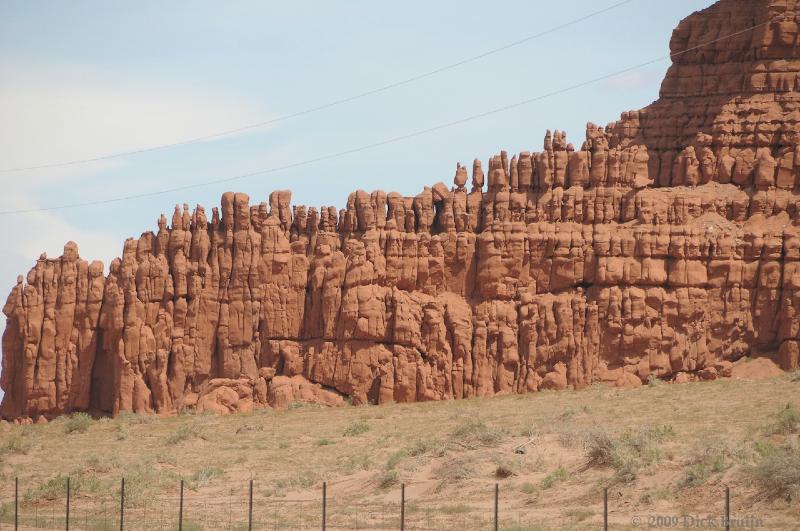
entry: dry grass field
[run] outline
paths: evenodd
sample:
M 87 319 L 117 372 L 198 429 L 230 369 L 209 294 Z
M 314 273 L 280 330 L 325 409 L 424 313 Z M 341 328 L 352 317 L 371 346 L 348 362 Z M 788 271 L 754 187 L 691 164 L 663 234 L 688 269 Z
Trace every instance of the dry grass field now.
M 724 509 L 724 486 L 731 490 L 731 513 L 736 517 L 757 517 L 766 528 L 797 528 L 800 517 L 800 449 L 800 378 L 796 373 L 763 379 L 728 379 L 699 383 L 671 384 L 658 382 L 636 389 L 618 389 L 598 385 L 582 391 L 547 392 L 458 401 L 323 409 L 303 406 L 224 417 L 188 414 L 165 418 L 129 415 L 93 420 L 81 414 L 42 425 L 20 426 L 4 423 L 0 429 L 0 522 L 9 530 L 14 518 L 14 477 L 19 477 L 20 528 L 64 528 L 66 480 L 70 477 L 72 529 L 119 529 L 120 477 L 126 477 L 125 529 L 177 529 L 180 479 L 185 480 L 184 529 L 247 529 L 248 485 L 253 480 L 253 516 L 256 529 L 320 528 L 322 483 L 326 481 L 328 529 L 399 529 L 400 483 L 406 484 L 406 529 L 492 529 L 495 483 L 499 484 L 501 529 L 596 529 L 603 521 L 603 488 L 608 488 L 609 519 L 614 529 L 644 527 L 650 517 L 715 518 L 718 526 Z M 524 453 L 514 452 L 523 443 Z

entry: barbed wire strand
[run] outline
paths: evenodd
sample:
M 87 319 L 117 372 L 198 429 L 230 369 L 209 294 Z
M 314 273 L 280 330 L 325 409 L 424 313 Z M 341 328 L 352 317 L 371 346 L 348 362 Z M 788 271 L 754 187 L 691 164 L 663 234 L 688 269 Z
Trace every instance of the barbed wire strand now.
M 542 37 L 610 11 L 635 0 L 623 0 L 607 7 L 534 34 L 467 58 L 385 85 L 323 104 L 292 113 L 283 115 L 267 120 L 230 129 L 175 142 L 93 157 L 59 162 L 12 168 L 0 169 L 0 173 L 10 173 L 77 165 L 135 155 L 216 139 L 263 127 L 345 104 L 412 83 L 476 61 Z
M 0 215 L 22 214 L 66 209 L 107 204 L 161 195 L 175 192 L 220 184 L 295 168 L 360 152 L 409 139 L 452 127 L 558 95 L 600 82 L 665 60 L 674 58 L 696 50 L 740 35 L 771 23 L 775 19 L 770 19 L 766 21 L 694 46 L 678 52 L 668 54 L 601 76 L 550 92 L 456 120 L 424 129 L 353 148 L 309 159 L 229 177 L 194 183 L 159 190 L 104 199 L 45 207 L 0 211 Z

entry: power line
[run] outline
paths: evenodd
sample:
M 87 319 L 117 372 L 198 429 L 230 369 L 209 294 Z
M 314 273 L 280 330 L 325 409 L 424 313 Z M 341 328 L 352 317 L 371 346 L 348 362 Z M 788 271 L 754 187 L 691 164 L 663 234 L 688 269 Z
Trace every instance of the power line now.
M 161 190 L 106 199 L 39 208 L 0 211 L 0 215 L 20 214 L 73 208 L 106 204 L 161 195 L 174 192 L 219 184 L 299 167 L 356 153 L 377 147 L 398 142 L 458 125 L 515 108 L 561 94 L 630 72 L 661 61 L 674 58 L 704 47 L 748 32 L 771 23 L 774 19 L 770 19 L 764 22 L 697 45 L 679 52 L 667 54 L 614 72 L 550 92 L 460 119 L 399 136 L 318 157 L 230 177 L 179 186 Z
M 67 166 L 83 164 L 166 149 L 219 138 L 259 128 L 334 107 L 412 83 L 484 58 L 544 36 L 607 12 L 626 4 L 630 3 L 635 0 L 623 0 L 607 7 L 540 32 L 487 51 L 396 82 L 300 111 L 280 116 L 264 121 L 214 133 L 165 144 L 94 157 L 60 162 L 13 168 L 0 169 L 0 173 L 18 172 Z

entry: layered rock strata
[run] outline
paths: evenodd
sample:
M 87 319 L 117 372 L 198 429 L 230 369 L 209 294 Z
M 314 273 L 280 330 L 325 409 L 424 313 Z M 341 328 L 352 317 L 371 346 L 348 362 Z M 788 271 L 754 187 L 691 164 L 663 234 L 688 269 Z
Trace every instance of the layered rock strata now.
M 271 405 L 282 408 L 297 400 L 336 405 L 348 396 L 355 404 L 439 400 L 585 386 L 597 381 L 636 386 L 653 376 L 664 379 L 713 378 L 726 375 L 732 361 L 747 355 L 767 355 L 787 370 L 797 368 L 800 339 L 800 42 L 798 0 L 724 0 L 683 20 L 670 40 L 674 57 L 658 101 L 603 128 L 590 124 L 578 150 L 558 131 L 546 134 L 542 151 L 495 155 L 484 165 L 457 166 L 452 188 L 440 182 L 412 197 L 379 191 L 351 193 L 344 208 L 291 206 L 289 191 L 275 191 L 266 203 L 252 204 L 246 194 L 228 192 L 208 216 L 203 207 L 176 206 L 171 221 L 162 215 L 157 230 L 126 241 L 121 258 L 113 259 L 106 277 L 101 263 L 82 260 L 74 243 L 68 242 L 60 259 L 41 258 L 8 296 L 0 384 L 5 393 L 0 412 L 4 418 L 49 417 L 76 410 L 113 414 L 123 411 L 171 413 L 187 407 L 224 413 Z

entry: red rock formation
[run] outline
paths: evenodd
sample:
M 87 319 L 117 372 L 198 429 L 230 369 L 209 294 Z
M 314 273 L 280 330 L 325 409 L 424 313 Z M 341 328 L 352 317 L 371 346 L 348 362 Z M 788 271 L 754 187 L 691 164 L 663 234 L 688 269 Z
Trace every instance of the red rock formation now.
M 359 190 L 349 196 L 345 209 L 290 207 L 290 191 L 278 191 L 256 207 L 244 193 L 226 193 L 209 221 L 203 207 L 176 206 L 170 227 L 162 215 L 157 230 L 129 240 L 104 279 L 100 263 L 81 260 L 72 241 L 58 260 L 41 257 L 24 282 L 21 276 L 8 298 L 0 385 L 6 391 L 0 412 L 4 418 L 49 417 L 73 410 L 171 412 L 187 407 L 226 413 L 266 406 L 285 407 L 294 400 L 337 405 L 345 394 L 357 403 L 434 400 L 584 386 L 597 381 L 637 386 L 652 375 L 662 378 L 713 378 L 730 374 L 730 361 L 749 354 L 771 355 L 785 370 L 798 367 L 800 337 L 800 0 L 724 0 L 685 19 L 672 34 L 671 49 L 676 55 L 655 103 L 604 128 L 589 124 L 582 147 L 577 151 L 561 131 L 546 132 L 543 151 L 491 157 L 485 171 L 476 159 L 469 192 L 467 168 L 457 165 L 453 189 L 439 183 L 414 197 Z M 683 54 L 679 52 L 731 34 L 737 34 Z

